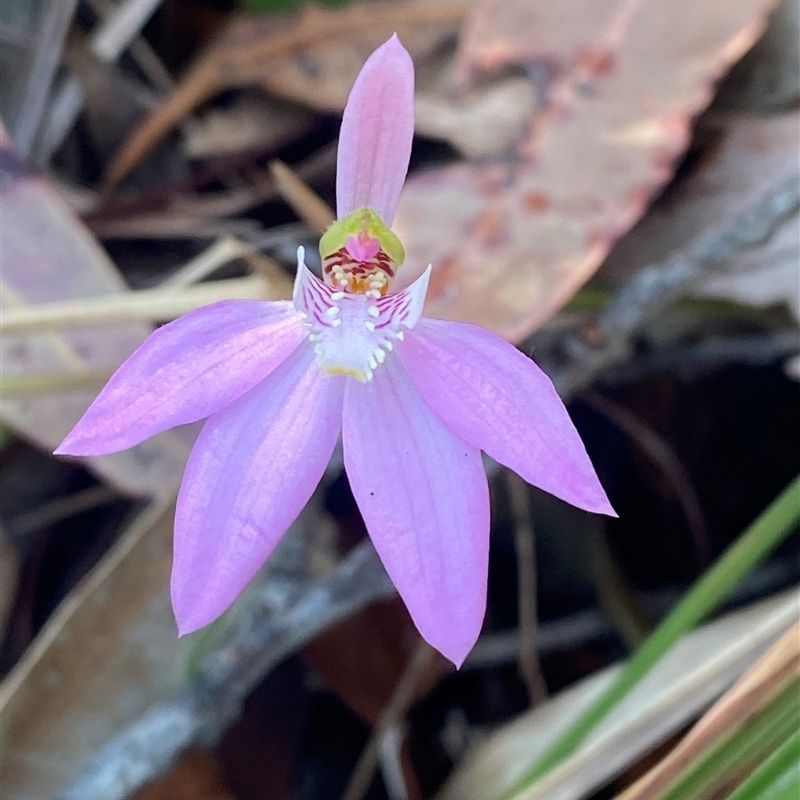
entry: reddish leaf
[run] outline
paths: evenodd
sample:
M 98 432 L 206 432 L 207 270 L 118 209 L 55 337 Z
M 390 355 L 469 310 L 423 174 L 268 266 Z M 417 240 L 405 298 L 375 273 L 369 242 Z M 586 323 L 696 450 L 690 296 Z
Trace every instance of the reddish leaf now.
M 525 65 L 547 75 L 544 107 L 533 116 L 526 134 L 507 158 L 487 163 L 454 165 L 412 178 L 401 199 L 396 225 L 406 247 L 409 281 L 430 262 L 434 264 L 428 313 L 480 323 L 515 341 L 524 337 L 554 313 L 594 273 L 615 240 L 636 222 L 654 192 L 670 178 L 674 162 L 686 146 L 692 117 L 709 102 L 715 81 L 757 38 L 771 4 L 762 0 L 717 0 L 713 2 L 625 0 L 614 4 L 585 0 L 565 0 L 557 4 L 541 0 L 483 0 L 469 19 L 459 55 L 464 78 L 488 68 Z

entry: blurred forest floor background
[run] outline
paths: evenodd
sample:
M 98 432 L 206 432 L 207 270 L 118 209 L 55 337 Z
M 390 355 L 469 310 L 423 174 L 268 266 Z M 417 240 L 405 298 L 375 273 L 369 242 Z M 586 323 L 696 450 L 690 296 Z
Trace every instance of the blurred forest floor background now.
M 2 278 L 2 398 L 0 452 L 0 694 L 3 797 L 164 800 L 489 799 L 507 796 L 543 750 L 613 680 L 615 664 L 632 653 L 693 582 L 800 472 L 800 178 L 800 30 L 797 0 L 446 0 L 384 0 L 307 4 L 254 0 L 3 0 L 0 10 L 0 234 Z M 407 250 L 404 283 L 433 263 L 428 315 L 477 322 L 517 343 L 554 377 L 620 519 L 588 516 L 526 486 L 491 464 L 493 519 L 489 605 L 483 636 L 459 673 L 423 645 L 371 547 L 337 459 L 305 512 L 242 599 L 213 627 L 178 641 L 168 599 L 173 503 L 196 427 L 166 433 L 123 454 L 74 462 L 50 456 L 109 375 L 158 324 L 219 298 L 289 298 L 297 245 L 312 253 L 331 218 L 339 114 L 366 55 L 396 30 L 417 67 L 417 139 L 395 226 Z M 704 759 L 743 726 L 762 719 L 798 673 L 800 542 L 795 534 L 737 583 L 717 619 L 683 639 L 562 766 L 515 797 L 724 797 L 778 745 L 775 738 L 690 794 L 679 795 L 680 752 Z M 682 734 L 721 697 L 686 740 Z

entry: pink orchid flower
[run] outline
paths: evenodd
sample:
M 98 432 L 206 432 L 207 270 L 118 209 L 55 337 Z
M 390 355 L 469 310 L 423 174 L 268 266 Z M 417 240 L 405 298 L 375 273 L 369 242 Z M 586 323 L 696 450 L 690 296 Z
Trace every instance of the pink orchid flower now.
M 209 624 L 227 609 L 258 570 L 314 492 L 341 434 L 346 472 L 372 541 L 423 637 L 459 666 L 477 639 L 485 612 L 490 520 L 488 485 L 481 458 L 482 450 L 527 481 L 582 509 L 614 515 L 577 432 L 548 377 L 508 342 L 474 325 L 421 318 L 430 269 L 404 291 L 391 292 L 391 284 L 405 253 L 390 227 L 408 167 L 414 124 L 414 72 L 410 56 L 395 35 L 370 56 L 357 79 L 344 112 L 338 151 L 337 200 L 339 218 L 320 239 L 324 281 L 306 268 L 300 247 L 293 302 L 225 301 L 197 310 L 157 330 L 118 370 L 56 452 L 74 455 L 98 455 L 125 449 L 171 427 L 207 418 L 189 459 L 177 502 L 171 591 L 180 634 L 186 634 Z

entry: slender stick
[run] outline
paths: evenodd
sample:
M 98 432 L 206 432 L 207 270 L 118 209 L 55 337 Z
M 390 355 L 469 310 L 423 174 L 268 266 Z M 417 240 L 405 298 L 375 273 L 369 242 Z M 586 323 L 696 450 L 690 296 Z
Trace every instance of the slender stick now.
M 542 672 L 538 653 L 537 636 L 538 623 L 535 537 L 527 485 L 514 473 L 507 471 L 507 479 L 514 522 L 514 536 L 517 559 L 519 649 L 518 659 L 519 669 L 526 686 L 531 705 L 537 705 L 547 698 L 547 689 Z
M 405 713 L 411 704 L 420 678 L 432 662 L 434 651 L 427 643 L 421 640 L 400 678 L 392 695 L 371 735 L 370 739 L 360 756 L 342 800 L 361 800 L 368 790 L 377 764 L 381 740 L 384 735 Z
M 539 364 L 552 376 L 561 396 L 573 397 L 605 374 L 609 368 L 625 361 L 633 354 L 633 335 L 647 319 L 652 318 L 667 305 L 687 293 L 693 283 L 713 273 L 724 273 L 726 264 L 733 254 L 758 246 L 769 239 L 779 227 L 796 214 L 800 205 L 800 176 L 795 175 L 772 187 L 761 199 L 741 215 L 711 230 L 662 262 L 643 269 L 627 281 L 599 315 L 593 327 L 592 342 L 579 333 L 560 343 L 560 350 L 568 355 L 568 363 Z
M 582 394 L 582 400 L 624 432 L 661 471 L 669 483 L 681 507 L 688 528 L 699 567 L 704 568 L 710 564 L 709 539 L 701 503 L 686 469 L 674 450 L 660 434 L 628 409 L 615 403 L 597 392 L 590 390 Z
M 4 310 L 0 325 L 2 335 L 47 331 L 63 327 L 118 323 L 124 321 L 147 321 L 156 322 L 170 320 L 207 304 L 228 299 L 270 299 L 273 293 L 271 288 L 260 275 L 208 283 L 190 287 L 148 289 L 84 299 L 68 300 Z
M 270 162 L 269 168 L 278 192 L 297 214 L 317 235 L 322 235 L 336 218 L 334 211 L 296 172 L 280 160 L 276 159 Z
M 18 118 L 13 131 L 14 144 L 19 155 L 26 158 L 30 155 L 50 96 L 52 82 L 60 61 L 65 39 L 77 4 L 77 0 L 51 0 L 44 5 L 39 14 L 41 21 L 34 44 L 33 60 L 28 71 L 27 80 Z

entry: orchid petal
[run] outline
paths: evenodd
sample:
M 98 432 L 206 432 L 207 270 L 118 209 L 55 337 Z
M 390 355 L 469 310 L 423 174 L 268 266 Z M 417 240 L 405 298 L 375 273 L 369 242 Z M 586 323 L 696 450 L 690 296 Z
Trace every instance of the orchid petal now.
M 317 367 L 311 347 L 302 346 L 260 384 L 224 410 L 211 417 L 202 430 L 188 462 L 176 509 L 174 556 L 171 586 L 173 606 L 181 635 L 209 624 L 227 609 L 258 570 L 313 493 L 329 461 L 341 428 L 343 378 L 326 378 Z
M 304 251 L 302 247 L 298 250 L 298 269 L 294 287 L 294 305 L 304 315 L 311 339 L 316 342 L 315 347 L 321 369 L 328 374 L 345 374 L 363 381 L 368 380 L 393 348 L 395 340 L 402 340 L 406 332 L 415 326 L 421 315 L 430 274 L 430 267 L 412 284 L 402 291 L 376 297 L 342 291 L 323 282 L 310 272 L 304 262 Z
M 424 399 L 447 426 L 459 436 L 517 473 L 528 482 L 582 509 L 616 516 L 597 477 L 580 437 L 552 383 L 537 365 L 500 337 L 474 325 L 423 319 L 398 348 L 398 354 Z
M 123 450 L 169 428 L 199 420 L 227 406 L 263 379 L 292 353 L 305 336 L 301 315 L 288 303 L 242 300 L 220 302 L 194 311 L 156 330 L 119 368 L 57 450 L 58 454 L 99 455 Z
M 422 636 L 459 667 L 479 635 L 485 611 L 489 542 L 489 490 L 479 450 L 463 441 L 445 426 L 427 406 L 397 359 L 388 359 L 370 383 L 346 382 L 343 429 L 344 462 L 350 483 L 373 543 Z
M 387 225 L 391 224 L 408 168 L 414 128 L 414 69 L 411 57 L 394 34 L 389 40 L 371 54 L 357 77 L 344 111 L 338 147 L 337 168 L 337 214 L 341 219 L 362 206 L 374 209 Z

